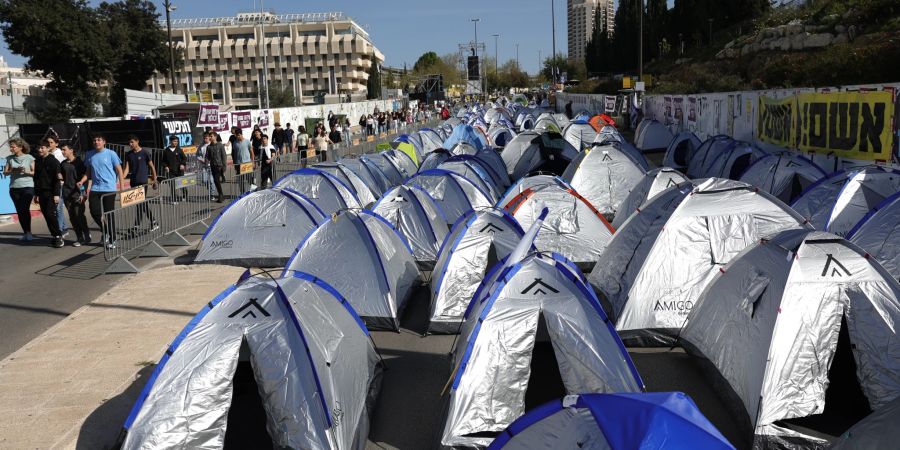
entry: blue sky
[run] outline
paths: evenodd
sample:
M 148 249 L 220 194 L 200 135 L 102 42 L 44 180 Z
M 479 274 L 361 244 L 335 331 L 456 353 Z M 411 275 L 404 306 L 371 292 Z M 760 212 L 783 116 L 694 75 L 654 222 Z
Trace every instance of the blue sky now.
M 487 44 L 489 57 L 494 55 L 494 34 L 500 34 L 498 42 L 501 63 L 516 57 L 516 43 L 519 43 L 519 60 L 522 67 L 532 74 L 538 69 L 539 53 L 544 57 L 552 53 L 551 34 L 551 0 L 361 0 L 345 0 L 332 2 L 285 0 L 262 0 L 266 9 L 281 13 L 323 12 L 340 11 L 351 16 L 369 32 L 376 46 L 385 54 L 387 65 L 402 67 L 404 62 L 411 66 L 423 52 L 431 50 L 441 55 L 457 51 L 459 43 L 470 42 L 474 37 L 474 26 L 470 19 L 478 16 L 478 40 Z M 259 0 L 172 0 L 177 7 L 172 18 L 186 18 L 227 16 L 259 7 Z M 566 0 L 555 0 L 557 53 L 565 54 L 567 49 Z M 16 67 L 24 64 L 24 59 L 10 53 L 3 42 L 0 54 Z M 162 11 L 162 0 L 154 0 L 158 10 Z M 90 0 L 91 4 L 97 5 L 99 0 Z

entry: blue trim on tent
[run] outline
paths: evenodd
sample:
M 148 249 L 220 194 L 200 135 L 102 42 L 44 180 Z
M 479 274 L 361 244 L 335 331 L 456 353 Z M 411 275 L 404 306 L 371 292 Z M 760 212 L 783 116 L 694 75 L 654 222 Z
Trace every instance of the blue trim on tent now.
M 405 177 L 400 169 L 384 152 L 374 154 L 376 155 L 385 161 L 395 170 L 397 175 L 400 180 L 404 180 Z M 365 160 L 370 161 L 381 170 L 381 168 L 379 165 L 369 158 L 369 155 L 363 155 L 359 158 Z M 386 178 L 392 183 L 391 179 L 386 172 L 382 170 Z
M 429 198 L 435 208 L 438 212 L 443 223 L 447 223 L 447 218 L 446 214 L 443 209 L 433 197 L 425 190 L 421 186 L 415 185 L 410 185 L 409 188 L 420 191 Z
M 563 256 L 563 255 L 556 252 L 551 252 L 551 258 L 556 261 L 565 265 L 574 275 L 578 276 L 583 283 L 587 283 L 586 278 L 582 271 L 578 268 L 576 264 L 571 261 Z
M 239 197 L 235 199 L 224 208 L 209 226 L 201 237 L 201 241 L 205 240 L 207 236 L 217 223 L 228 210 L 241 200 L 252 193 L 251 190 L 240 195 Z
M 461 162 L 466 167 L 476 174 L 481 181 L 488 190 L 493 189 L 496 193 L 497 184 L 490 174 L 486 171 L 482 162 L 470 155 L 465 155 L 470 157 L 468 158 L 453 159 L 464 155 L 458 155 L 446 160 L 445 163 L 452 162 Z M 472 181 L 472 180 L 460 174 L 459 175 Z M 450 172 L 454 172 L 451 169 Z
M 311 237 L 314 233 L 331 220 L 329 217 L 326 221 L 309 231 L 302 239 L 295 248 L 292 254 L 285 265 L 282 272 L 281 277 L 285 277 L 288 272 L 291 265 L 298 255 L 300 250 Z
M 497 436 L 487 448 L 487 450 L 498 450 L 503 448 L 512 438 L 531 426 L 540 421 L 557 413 L 563 409 L 561 400 L 554 400 L 543 404 L 529 411 L 511 423 L 501 434 Z
M 397 236 L 405 246 L 409 253 L 413 254 L 412 248 L 408 241 L 400 232 L 397 228 L 386 219 L 380 215 L 372 211 L 366 210 L 362 210 L 359 214 L 367 214 L 375 218 L 383 223 L 391 229 Z
M 401 157 L 399 155 L 401 155 L 407 159 L 412 163 L 412 165 L 418 168 L 418 165 L 409 155 L 402 151 L 397 151 L 396 149 L 392 149 L 390 150 L 386 150 L 382 153 L 390 152 L 390 154 L 394 155 L 398 155 L 397 157 Z M 407 178 L 411 177 L 412 176 L 407 176 Z M 401 170 L 401 174 L 402 176 L 402 172 Z
M 405 184 L 409 183 L 414 179 L 420 176 L 446 176 L 453 180 L 464 196 L 470 207 L 472 210 L 472 203 L 465 191 L 462 187 L 459 180 L 457 178 L 464 180 L 468 183 L 484 196 L 484 199 L 490 204 L 494 204 L 490 200 L 492 196 L 485 192 L 476 184 L 466 177 L 451 171 L 443 169 L 431 169 L 424 172 L 418 173 L 409 179 Z
M 361 159 L 360 157 L 359 162 L 362 169 L 366 171 L 372 179 L 375 184 L 380 184 L 380 181 L 378 177 L 373 171 L 371 166 L 374 165 L 372 162 L 367 159 Z M 381 174 L 385 181 L 390 182 L 384 173 L 379 167 L 375 166 L 375 169 Z M 385 191 L 382 191 L 382 194 L 391 188 L 385 184 Z M 383 186 L 378 186 L 380 192 L 382 187 Z
M 840 176 L 841 176 L 848 172 L 845 170 L 840 170 L 827 175 L 813 183 L 800 193 L 796 200 L 790 205 L 793 208 L 810 192 L 814 189 L 823 184 Z
M 458 161 L 471 162 L 473 161 L 486 173 L 483 175 L 476 170 L 476 171 L 483 180 L 487 176 L 486 182 L 491 184 L 495 189 L 500 186 L 502 179 L 486 160 L 477 156 L 477 155 L 456 155 L 444 162 Z M 482 153 L 489 150 L 483 150 L 478 153 Z
M 861 227 L 879 211 L 900 199 L 900 190 L 898 192 L 888 197 L 883 200 L 866 214 L 846 235 L 846 239 L 850 240 Z
M 327 216 L 307 197 L 300 193 L 289 188 L 286 188 L 278 191 L 284 195 L 288 198 L 300 207 L 311 221 L 316 225 L 320 224 L 319 220 L 314 219 L 312 215 L 303 203 L 302 203 L 296 198 L 292 196 L 295 195 L 301 198 L 312 205 L 322 217 L 323 219 Z M 285 192 L 292 194 L 290 195 L 285 195 Z
M 858 175 L 865 172 L 870 169 L 875 169 L 880 171 L 883 173 L 889 173 L 887 169 L 880 166 L 870 166 L 868 167 L 860 168 L 849 173 L 848 177 L 835 197 L 835 200 L 840 199 L 846 189 L 850 185 L 850 181 Z M 834 208 L 838 205 L 836 201 L 832 202 L 830 210 L 828 214 L 828 219 L 824 231 L 828 231 L 832 222 L 832 216 L 834 212 Z M 900 175 L 900 171 L 891 169 L 890 172 L 896 174 Z
M 325 171 L 313 168 L 302 168 L 289 173 L 278 180 L 273 187 L 280 187 L 279 184 L 286 178 L 292 175 L 313 175 L 324 176 L 333 186 L 335 182 L 344 187 L 351 196 L 357 203 L 357 205 L 362 205 L 362 203 L 356 195 L 354 190 L 349 187 L 339 179 L 333 175 Z M 347 203 L 339 189 L 335 185 L 335 190 L 340 198 L 345 208 L 351 207 Z
M 463 355 L 456 373 L 454 375 L 452 386 L 452 390 L 456 390 L 458 387 L 467 364 L 472 352 L 483 322 L 486 318 L 499 295 L 503 290 L 508 281 L 520 270 L 522 266 L 519 262 L 509 267 L 504 277 L 498 280 L 499 282 L 490 297 L 480 314 L 477 323 L 468 339 L 465 351 Z
M 384 283 L 382 287 L 384 293 L 391 293 L 391 287 L 390 280 L 388 280 L 384 262 L 376 242 L 365 221 L 358 215 L 356 217 L 360 219 L 359 224 L 365 230 L 365 234 L 368 238 L 380 267 L 381 281 Z M 399 320 L 399 317 L 394 317 L 393 320 Z M 396 314 L 396 310 L 392 312 Z
M 755 146 L 754 144 L 743 141 L 738 141 L 736 140 L 723 151 L 718 154 L 709 165 L 711 168 L 717 164 L 720 159 L 725 158 L 731 158 L 734 152 L 740 148 L 738 144 L 746 144 L 746 147 L 751 147 L 750 154 L 754 154 L 753 150 L 757 150 L 763 154 L 763 157 L 754 162 L 755 163 L 764 158 L 771 155 L 771 154 Z M 735 178 L 739 180 L 741 177 L 754 164 L 752 164 L 739 175 Z M 714 174 L 713 177 L 727 178 L 726 174 L 722 173 L 723 174 Z M 722 169 L 726 169 L 724 165 Z
M 436 241 L 437 237 L 427 212 L 422 205 L 419 199 L 412 191 L 410 195 L 414 201 L 406 200 L 408 201 L 418 207 L 418 210 L 422 215 L 432 237 L 432 240 Z M 394 190 L 398 190 L 397 195 L 401 195 L 406 199 L 406 197 L 399 193 L 401 188 L 405 188 L 411 192 L 413 188 L 417 188 L 423 191 L 428 196 L 427 192 L 416 186 L 398 186 L 385 194 L 383 197 L 378 200 L 372 208 L 373 213 L 376 209 L 377 210 L 382 201 L 389 197 L 387 194 Z M 442 215 L 442 211 L 438 210 L 440 215 Z M 446 222 L 445 216 L 441 218 Z M 408 246 L 408 240 L 405 240 Z
M 438 260 L 439 260 L 444 251 L 445 246 L 453 234 L 453 232 L 462 221 L 466 222 L 465 228 L 460 231 L 456 236 L 453 243 L 448 250 L 451 253 L 446 256 L 446 264 L 449 265 L 450 259 L 455 251 L 456 247 L 465 235 L 466 232 L 471 225 L 478 217 L 474 210 L 471 210 L 460 217 L 451 229 L 450 233 L 446 236 L 439 249 L 437 256 Z M 439 292 L 446 273 L 447 267 L 445 267 L 438 275 L 437 283 L 435 284 L 434 293 L 436 296 Z
M 211 310 L 236 289 L 236 285 L 231 285 L 219 294 L 202 308 L 179 333 L 171 343 L 162 357 L 157 364 L 147 381 L 125 421 L 124 425 L 124 429 L 130 429 L 154 385 L 156 380 L 169 360 L 171 356 L 178 348 L 182 342 L 187 336 Z
M 294 271 L 291 276 L 308 281 L 315 284 L 332 295 L 350 314 L 366 336 L 369 336 L 369 332 L 364 322 L 349 302 L 333 287 L 324 280 L 305 272 L 299 271 Z

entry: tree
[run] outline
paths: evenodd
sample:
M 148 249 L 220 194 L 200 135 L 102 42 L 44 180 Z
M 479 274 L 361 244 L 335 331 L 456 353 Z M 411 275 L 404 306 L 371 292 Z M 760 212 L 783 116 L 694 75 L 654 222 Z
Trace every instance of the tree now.
M 114 3 L 103 2 L 99 6 L 98 10 L 108 31 L 107 40 L 109 47 L 116 50 L 111 53 L 112 57 L 109 61 L 111 74 L 109 115 L 122 115 L 126 114 L 125 89 L 141 90 L 154 72 L 168 74 L 169 62 L 167 35 L 159 25 L 159 15 L 153 2 L 143 0 L 124 0 Z M 178 63 L 182 62 L 184 58 L 176 57 Z
M 427 71 L 427 69 L 440 63 L 442 61 L 435 52 L 430 51 L 421 55 L 416 62 L 413 67 L 413 72 L 420 72 Z
M 377 60 L 373 60 L 368 72 L 367 87 L 367 99 L 381 99 L 381 76 L 380 65 Z
M 292 87 L 289 85 L 284 85 L 280 80 L 277 80 L 269 82 L 269 108 L 278 108 L 295 106 L 296 104 L 294 93 Z M 260 98 L 264 99 L 266 94 L 265 87 L 263 87 L 259 93 Z
M 112 56 L 111 46 L 106 45 L 108 32 L 97 11 L 89 7 L 85 0 L 0 0 L 0 30 L 10 50 L 14 53 L 28 58 L 24 67 L 51 79 L 46 88 L 48 101 L 45 109 L 33 111 L 38 119 L 45 122 L 63 121 L 73 117 L 92 117 L 97 114 L 96 105 L 99 98 L 96 87 L 109 76 L 109 61 Z

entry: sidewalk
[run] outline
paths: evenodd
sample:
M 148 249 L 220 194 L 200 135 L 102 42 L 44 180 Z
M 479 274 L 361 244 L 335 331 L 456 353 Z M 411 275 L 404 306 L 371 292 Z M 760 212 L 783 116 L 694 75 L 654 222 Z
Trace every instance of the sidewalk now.
M 200 308 L 240 275 L 244 269 L 202 264 L 198 266 L 176 266 L 150 270 L 128 278 L 89 304 L 81 308 L 8 357 L 0 363 L 0 416 L 0 448 L 53 448 L 104 449 L 113 444 L 121 428 L 121 418 L 126 416 L 156 362 L 172 339 Z

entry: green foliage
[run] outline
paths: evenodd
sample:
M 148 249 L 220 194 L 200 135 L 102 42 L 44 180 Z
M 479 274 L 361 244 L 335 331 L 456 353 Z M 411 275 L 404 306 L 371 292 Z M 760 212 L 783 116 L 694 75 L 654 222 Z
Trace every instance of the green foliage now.
M 367 89 L 367 99 L 377 99 L 381 98 L 381 73 L 380 66 L 377 61 L 372 61 L 372 65 L 370 67 L 368 72 Z
M 420 56 L 416 62 L 413 67 L 413 72 L 422 72 L 431 67 L 439 63 L 441 60 L 435 52 L 429 51 Z
M 269 81 L 269 108 L 291 107 L 296 105 L 294 93 L 292 87 L 289 85 L 282 84 L 279 80 Z M 265 88 L 263 88 L 260 93 L 260 98 L 265 98 Z

